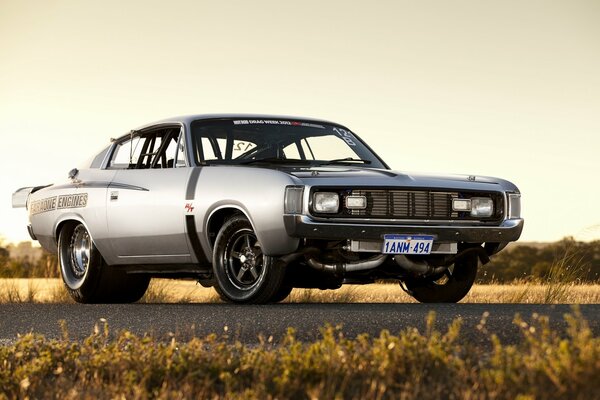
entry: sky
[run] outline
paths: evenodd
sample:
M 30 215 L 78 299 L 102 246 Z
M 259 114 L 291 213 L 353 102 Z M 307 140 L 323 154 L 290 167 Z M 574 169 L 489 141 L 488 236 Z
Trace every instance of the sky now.
M 582 240 L 600 239 L 600 12 L 600 2 L 593 0 L 535 1 L 344 1 L 118 1 L 0 0 L 0 234 L 6 243 L 28 240 L 26 210 L 11 208 L 11 193 L 18 188 L 65 181 L 69 170 L 95 154 L 113 138 L 145 123 L 176 115 L 222 112 L 282 114 L 321 118 L 344 124 L 364 139 L 394 170 L 453 173 L 503 177 L 521 188 L 525 225 L 522 241 L 554 241 L 570 235 Z

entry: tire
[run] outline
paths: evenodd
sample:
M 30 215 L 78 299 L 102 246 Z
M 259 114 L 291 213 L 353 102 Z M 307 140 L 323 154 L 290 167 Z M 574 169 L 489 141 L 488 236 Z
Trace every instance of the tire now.
M 128 275 L 124 272 L 106 265 L 95 245 L 85 226 L 80 223 L 72 223 L 63 227 L 60 232 L 58 242 L 58 255 L 61 275 L 66 289 L 70 296 L 78 303 L 129 303 L 137 301 L 144 295 L 149 283 L 149 276 Z
M 250 223 L 244 216 L 236 215 L 224 223 L 219 232 L 216 239 L 213 254 L 213 270 L 217 283 L 217 292 L 224 301 L 246 304 L 261 304 L 268 303 L 281 288 L 285 275 L 285 267 L 273 257 L 262 254 L 261 247 Z
M 417 300 L 422 303 L 456 303 L 465 297 L 471 288 L 475 280 L 477 272 L 479 260 L 476 255 L 471 255 L 465 257 L 455 263 L 451 272 L 450 276 L 445 275 L 434 280 L 423 280 L 407 281 L 406 284 L 410 294 Z
M 100 295 L 107 300 L 103 302 L 110 303 L 133 303 L 139 301 L 144 295 L 149 287 L 150 279 L 150 275 L 140 274 L 128 274 L 111 266 L 105 266 L 108 270 L 109 274 L 108 284 L 106 288 L 101 288 L 104 292 Z
M 293 289 L 293 286 L 285 284 L 283 284 L 280 288 L 273 296 L 269 301 L 271 303 L 277 303 L 282 301 L 286 299 L 290 294 Z

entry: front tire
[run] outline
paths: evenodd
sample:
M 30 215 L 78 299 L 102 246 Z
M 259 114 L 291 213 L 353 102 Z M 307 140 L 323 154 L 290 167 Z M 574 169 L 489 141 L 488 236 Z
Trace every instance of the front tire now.
M 417 300 L 422 303 L 456 303 L 465 297 L 471 288 L 475 280 L 477 272 L 479 260 L 477 255 L 469 255 L 456 262 L 451 270 L 446 274 L 436 279 L 425 279 L 421 280 L 407 281 L 406 284 L 410 294 Z
M 234 216 L 223 224 L 216 238 L 213 256 L 213 270 L 217 283 L 217 291 L 222 299 L 235 303 L 263 304 L 270 302 L 279 291 L 283 283 L 286 268 L 274 258 L 263 254 L 261 245 L 249 221 L 243 216 Z
M 59 264 L 62 278 L 68 293 L 77 303 L 130 303 L 138 300 L 145 294 L 150 278 L 144 275 L 138 276 L 128 275 L 124 272 L 108 266 L 104 261 L 85 226 L 80 223 L 69 223 L 61 229 L 58 241 Z
M 287 284 L 283 284 L 280 288 L 269 300 L 270 303 L 277 303 L 281 302 L 287 298 L 291 293 L 293 289 L 293 286 Z

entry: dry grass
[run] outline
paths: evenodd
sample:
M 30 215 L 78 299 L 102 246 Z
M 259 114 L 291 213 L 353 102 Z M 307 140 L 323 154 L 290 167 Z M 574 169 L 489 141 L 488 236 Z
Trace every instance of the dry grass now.
M 549 284 L 520 282 L 516 284 L 508 285 L 493 284 L 489 285 L 475 285 L 463 301 L 465 303 L 527 303 L 600 304 L 600 285 L 588 284 L 560 283 L 560 295 L 548 295 L 553 293 Z M 415 303 L 414 299 L 405 293 L 395 284 L 373 284 L 369 285 L 347 285 L 337 290 L 294 289 L 285 302 L 302 303 Z M 61 279 L 0 279 L 0 303 L 38 302 L 43 303 L 65 303 L 72 302 L 65 290 Z M 218 296 L 212 288 L 205 288 L 192 281 L 153 279 L 149 289 L 141 302 L 150 303 L 215 303 L 220 301 Z
M 597 398 L 600 391 L 600 341 L 575 307 L 573 314 L 564 316 L 567 324 L 566 336 L 552 330 L 547 317 L 534 315 L 528 322 L 517 316 L 514 321 L 520 332 L 515 345 L 504 345 L 495 335 L 479 330 L 493 345 L 481 346 L 464 339 L 460 318 L 442 330 L 435 326 L 435 313 L 429 313 L 425 330 L 408 328 L 395 335 L 385 331 L 374 337 L 363 334 L 354 339 L 345 337 L 339 329 L 324 327 L 319 338 L 308 342 L 299 341 L 292 328 L 281 338 L 261 338 L 258 344 L 248 345 L 215 335 L 194 338 L 187 342 L 154 340 L 150 335 L 139 336 L 125 331 L 113 335 L 105 322 L 96 326 L 93 334 L 81 342 L 70 341 L 65 327 L 62 339 L 54 340 L 30 333 L 19 337 L 14 343 L 0 346 L 0 399 L 24 398 L 87 399 L 393 399 L 588 399 Z

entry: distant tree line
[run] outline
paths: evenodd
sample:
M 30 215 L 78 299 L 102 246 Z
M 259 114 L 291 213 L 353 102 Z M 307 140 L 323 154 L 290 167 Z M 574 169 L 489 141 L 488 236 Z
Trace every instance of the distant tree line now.
M 600 240 L 589 242 L 582 242 L 576 241 L 572 238 L 566 238 L 558 242 L 547 244 L 511 244 L 508 248 L 493 256 L 490 263 L 479 268 L 477 283 L 508 283 L 516 280 L 537 281 L 543 281 L 551 278 L 571 281 L 588 282 L 600 282 Z M 5 246 L 0 243 L 0 278 L 50 278 L 59 277 L 58 257 L 39 248 L 32 247 L 30 242 L 24 242 L 17 245 L 11 245 Z
M 548 244 L 523 244 L 515 243 L 492 257 L 490 262 L 479 269 L 477 283 L 490 283 L 494 282 L 503 283 L 516 280 L 539 281 L 544 281 L 548 279 L 585 282 L 600 282 L 600 240 L 589 242 L 579 242 L 568 236 L 560 241 Z
M 52 278 L 59 277 L 58 261 L 57 256 L 49 253 L 40 248 L 32 247 L 31 242 L 22 242 L 17 245 L 11 245 L 5 246 L 0 242 L 0 278 Z

